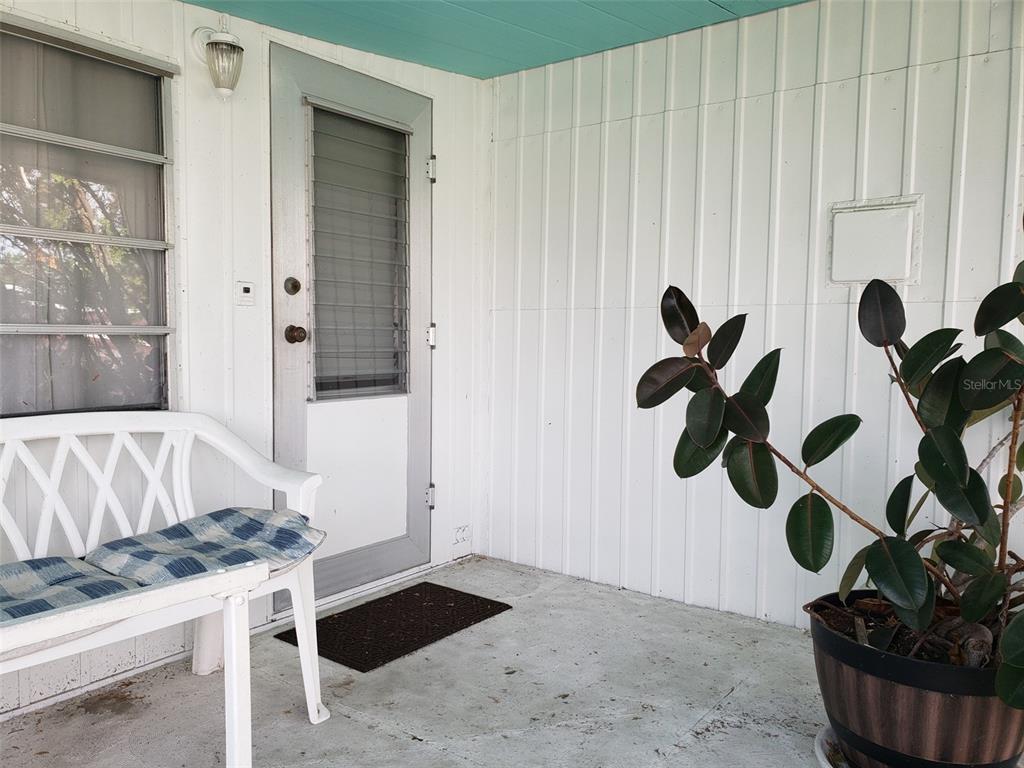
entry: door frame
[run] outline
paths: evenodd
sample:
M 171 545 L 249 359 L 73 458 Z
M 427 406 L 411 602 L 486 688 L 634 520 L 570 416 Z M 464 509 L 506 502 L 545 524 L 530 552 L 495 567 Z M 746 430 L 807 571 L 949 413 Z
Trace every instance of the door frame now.
M 431 323 L 432 275 L 432 187 L 428 171 L 432 150 L 432 99 L 323 59 L 270 42 L 270 117 L 272 242 L 273 424 L 274 460 L 288 467 L 306 470 L 306 416 L 313 365 L 310 344 L 287 344 L 282 342 L 285 326 L 313 320 L 309 279 L 312 274 L 312 176 L 310 120 L 314 106 L 409 133 L 409 359 L 408 392 L 401 395 L 379 395 L 375 397 L 409 397 L 406 534 L 318 560 L 315 575 L 331 588 L 316 588 L 316 598 L 324 598 L 429 562 L 432 508 L 428 493 L 431 483 L 431 351 L 427 333 Z M 284 279 L 302 268 L 302 295 L 290 296 L 283 289 Z M 277 593 L 273 611 L 278 614 L 290 605 L 285 593 Z M 302 169 L 302 206 L 295 205 L 298 169 Z M 302 257 L 278 257 L 304 242 Z M 304 377 L 294 375 L 295 368 L 304 368 Z M 288 430 L 278 427 L 287 418 Z M 284 502 L 275 496 L 275 506 Z

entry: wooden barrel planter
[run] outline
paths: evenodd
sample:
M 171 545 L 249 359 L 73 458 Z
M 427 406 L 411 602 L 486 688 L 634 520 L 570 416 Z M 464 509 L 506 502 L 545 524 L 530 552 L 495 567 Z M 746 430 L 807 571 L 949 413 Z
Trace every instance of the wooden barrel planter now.
M 849 763 L 857 768 L 1016 768 L 1024 748 L 1024 711 L 1008 707 L 995 694 L 995 670 L 975 669 L 918 660 L 882 651 L 861 644 L 833 630 L 812 614 L 811 628 L 817 674 L 827 716 Z M 874 591 L 853 592 L 852 598 L 876 596 Z M 821 597 L 821 601 L 840 604 L 837 594 Z

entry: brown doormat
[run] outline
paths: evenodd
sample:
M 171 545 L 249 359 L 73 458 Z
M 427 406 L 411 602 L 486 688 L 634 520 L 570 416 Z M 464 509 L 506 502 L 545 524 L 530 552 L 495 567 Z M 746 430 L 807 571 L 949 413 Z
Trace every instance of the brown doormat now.
M 433 643 L 458 631 L 510 609 L 510 605 L 429 582 L 423 582 L 320 619 L 316 623 L 319 655 L 361 672 L 367 672 Z M 276 638 L 297 646 L 296 633 L 293 629 L 278 633 Z

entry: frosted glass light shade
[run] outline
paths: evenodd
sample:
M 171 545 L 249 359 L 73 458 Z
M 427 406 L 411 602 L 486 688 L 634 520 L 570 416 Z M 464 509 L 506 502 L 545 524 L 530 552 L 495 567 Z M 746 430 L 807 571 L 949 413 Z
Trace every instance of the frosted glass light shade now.
M 236 86 L 240 76 L 244 50 L 235 36 L 225 32 L 216 32 L 211 34 L 205 46 L 205 57 L 216 92 L 223 97 L 229 97 Z

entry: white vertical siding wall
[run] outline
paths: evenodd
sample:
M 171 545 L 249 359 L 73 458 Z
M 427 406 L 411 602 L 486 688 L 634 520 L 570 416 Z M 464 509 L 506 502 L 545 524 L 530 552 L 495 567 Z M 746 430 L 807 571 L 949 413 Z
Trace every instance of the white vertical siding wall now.
M 469 552 L 469 541 L 454 543 L 453 530 L 472 524 L 472 494 L 482 491 L 466 467 L 475 465 L 476 411 L 471 407 L 478 350 L 485 343 L 486 325 L 473 317 L 486 317 L 486 304 L 464 300 L 468 295 L 487 296 L 480 286 L 486 266 L 478 255 L 489 243 L 475 212 L 488 193 L 489 145 L 483 140 L 490 125 L 490 85 L 480 81 L 316 41 L 238 19 L 230 19 L 230 30 L 240 37 L 246 55 L 238 90 L 224 103 L 214 94 L 205 65 L 191 55 L 191 31 L 200 26 L 218 27 L 218 14 L 172 0 L 53 0 L 0 0 L 2 9 L 178 62 L 183 73 L 172 81 L 175 209 L 174 254 L 179 396 L 172 408 L 210 413 L 267 455 L 272 453 L 272 384 L 269 108 L 269 41 L 273 40 L 432 97 L 434 101 L 434 144 L 439 170 L 433 196 L 433 311 L 442 334 L 434 358 L 433 470 L 438 489 L 432 529 L 432 565 Z M 190 628 L 182 626 L 0 678 L 0 712 L 8 711 L 182 652 L 190 643 Z M 269 499 L 253 490 L 245 477 L 209 461 L 196 462 L 197 507 L 212 509 L 234 503 L 267 504 Z M 255 283 L 255 307 L 235 307 L 232 292 L 238 279 Z M 269 620 L 269 600 L 254 603 L 253 624 Z M 19 500 L 26 509 L 39 499 L 30 488 Z M 84 497 L 91 492 L 83 471 L 80 478 Z
M 811 3 L 499 78 L 494 89 L 489 474 L 475 545 L 480 552 L 644 592 L 798 625 L 803 601 L 835 588 L 841 569 L 866 540 L 846 519 L 839 523 L 835 559 L 819 576 L 799 571 L 789 558 L 782 525 L 790 503 L 803 491 L 790 475 L 781 475 L 779 502 L 769 511 L 752 510 L 737 498 L 717 467 L 686 483 L 671 470 L 671 455 L 684 421 L 685 395 L 652 413 L 635 408 L 635 380 L 656 359 L 678 353 L 659 324 L 658 301 L 666 283 L 683 287 L 713 327 L 735 313 L 748 312 L 747 330 L 726 377 L 732 388 L 766 350 L 783 346 L 782 369 L 771 412 L 774 441 L 791 456 L 810 427 L 835 413 L 857 411 L 866 419 L 852 445 L 814 473 L 876 523 L 882 521 L 886 489 L 912 471 L 917 439 L 898 392 L 889 385 L 884 356 L 861 340 L 855 322 L 859 288 L 828 286 L 826 206 L 832 201 L 923 194 L 923 262 L 919 278 L 903 288 L 912 339 L 941 324 L 970 329 L 975 305 L 1021 258 L 1024 3 L 1001 0 L 834 0 Z M 990 434 L 968 440 L 977 455 Z M 928 508 L 928 519 L 943 520 L 943 512 Z
M 743 507 L 715 470 L 685 484 L 672 474 L 669 459 L 682 423 L 684 397 L 655 413 L 636 411 L 631 399 L 635 380 L 649 363 L 672 352 L 658 322 L 657 299 L 668 281 L 689 290 L 712 325 L 737 312 L 749 312 L 747 332 L 731 369 L 746 370 L 765 349 L 784 346 L 782 374 L 771 413 L 781 447 L 794 452 L 808 426 L 840 411 L 857 410 L 867 419 L 852 447 L 817 473 L 876 521 L 882 517 L 883 487 L 909 472 L 915 441 L 876 351 L 860 343 L 855 321 L 856 291 L 826 287 L 824 207 L 831 201 L 917 192 L 925 195 L 923 267 L 919 283 L 905 289 L 913 336 L 939 323 L 968 327 L 977 300 L 1021 258 L 1022 57 L 1024 10 L 1020 1 L 850 0 L 800 6 L 482 83 L 231 19 L 247 51 L 240 87 L 226 104 L 215 99 L 205 68 L 188 53 L 194 27 L 216 25 L 216 14 L 174 1 L 0 0 L 0 7 L 178 61 L 184 73 L 174 81 L 175 228 L 181 397 L 176 406 L 213 414 L 267 454 L 272 445 L 268 92 L 267 42 L 272 39 L 433 97 L 439 178 L 434 190 L 434 314 L 440 330 L 434 370 L 433 474 L 438 487 L 431 546 L 434 564 L 471 551 L 463 527 L 472 526 L 472 550 L 691 602 L 797 624 L 803 598 L 833 588 L 839 568 L 859 545 L 858 531 L 841 524 L 836 559 L 820 577 L 798 573 L 786 553 L 780 523 L 799 486 L 783 475 L 779 507 L 762 512 Z M 0 679 L 0 713 L 181 653 L 189 642 L 182 627 Z M 197 487 L 206 504 L 266 501 L 213 466 Z M 256 306 L 234 307 L 231 290 L 237 279 L 256 283 Z M 269 606 L 260 604 L 252 620 L 265 623 Z

